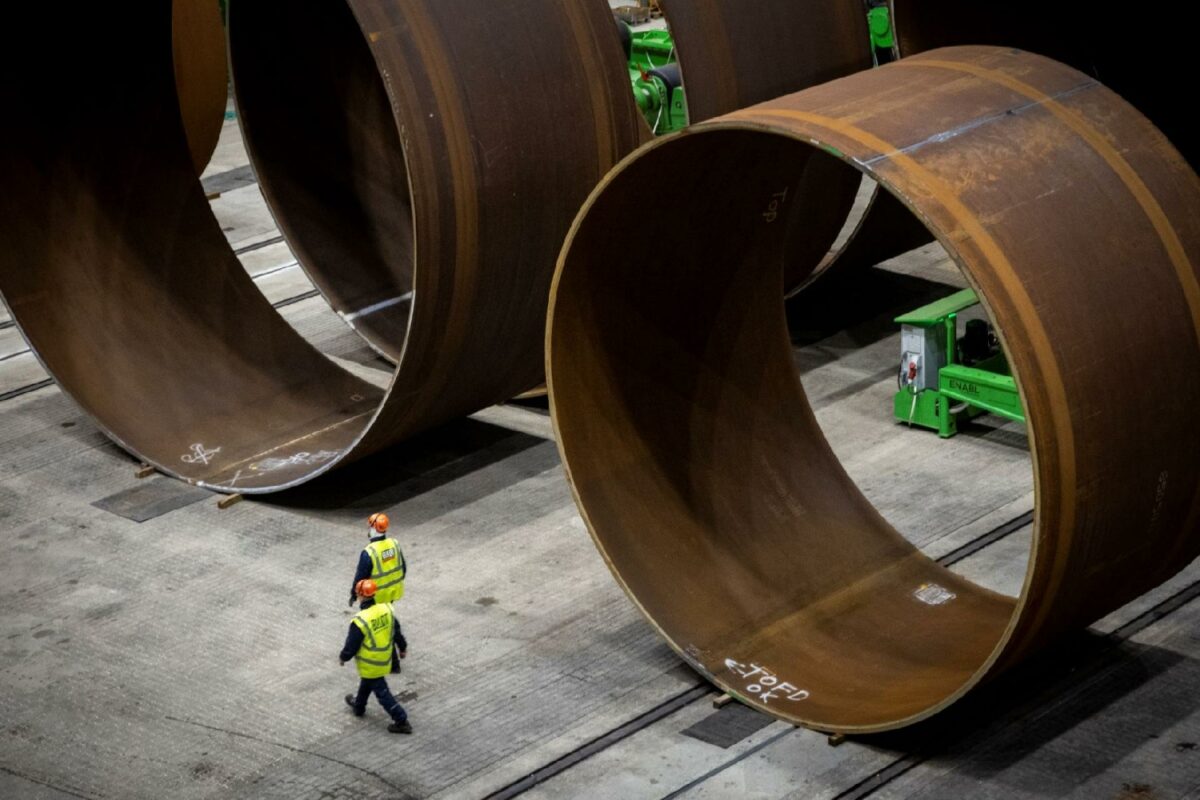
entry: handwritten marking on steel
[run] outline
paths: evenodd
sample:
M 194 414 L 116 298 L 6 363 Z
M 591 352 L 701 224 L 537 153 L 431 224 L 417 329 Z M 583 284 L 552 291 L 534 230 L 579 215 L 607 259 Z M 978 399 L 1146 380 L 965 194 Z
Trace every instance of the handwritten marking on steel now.
M 213 457 L 221 452 L 221 447 L 211 449 L 207 449 L 202 443 L 196 443 L 191 445 L 189 454 L 182 455 L 181 459 L 184 463 L 209 465 Z
M 762 215 L 765 221 L 769 224 L 775 222 L 778 218 L 780 209 L 787 199 L 789 192 L 789 188 L 785 187 L 784 189 L 771 195 L 771 199 L 766 210 Z
M 724 664 L 727 670 L 734 675 L 748 682 L 743 687 L 744 692 L 764 705 L 768 705 L 771 699 L 785 699 L 792 702 L 804 701 L 810 697 L 809 692 L 787 681 L 780 681 L 779 677 L 771 670 L 753 663 L 745 664 L 726 657 Z
M 314 453 L 304 451 L 285 457 L 271 457 L 249 465 L 249 470 L 261 472 L 271 472 L 293 466 L 313 466 L 336 458 L 342 453 L 331 450 L 322 450 Z

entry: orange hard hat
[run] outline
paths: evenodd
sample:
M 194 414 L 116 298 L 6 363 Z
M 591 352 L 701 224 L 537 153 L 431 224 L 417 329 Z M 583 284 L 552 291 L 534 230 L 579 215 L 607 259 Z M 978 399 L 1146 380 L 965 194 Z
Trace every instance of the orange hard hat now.
M 368 522 L 369 527 L 380 533 L 386 533 L 389 526 L 389 519 L 387 515 L 383 513 L 374 513 L 369 517 Z
M 364 579 L 357 582 L 355 586 L 355 591 L 358 596 L 365 598 L 373 597 L 377 591 L 377 585 L 372 579 Z

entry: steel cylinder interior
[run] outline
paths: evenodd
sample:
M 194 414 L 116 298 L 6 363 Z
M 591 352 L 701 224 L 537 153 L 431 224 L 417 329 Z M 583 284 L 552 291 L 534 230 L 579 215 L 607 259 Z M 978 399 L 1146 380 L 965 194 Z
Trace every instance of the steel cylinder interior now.
M 805 143 L 743 131 L 720 131 L 687 138 L 649 153 L 619 174 L 595 200 L 575 235 L 557 287 L 550 372 L 560 437 L 576 490 L 604 555 L 637 602 L 677 647 L 711 668 L 727 660 L 767 668 L 805 699 L 772 698 L 783 713 L 837 727 L 868 727 L 919 713 L 964 686 L 996 647 L 1014 609 L 1014 600 L 968 583 L 919 552 L 879 515 L 844 471 L 816 421 L 797 376 L 779 291 L 789 231 L 803 224 L 803 204 L 783 202 L 814 159 L 833 159 Z M 685 218 L 663 221 L 688 230 L 665 250 L 645 241 L 621 241 L 638 258 L 618 258 L 606 232 L 639 184 L 650 175 L 670 175 L 690 202 Z M 938 586 L 957 596 L 952 604 L 930 605 L 913 596 L 924 586 Z M 594 413 L 570 413 L 582 403 Z
M 268 303 L 231 251 L 197 180 L 177 106 L 171 47 L 171 10 L 170 6 L 81 12 L 60 34 L 61 49 L 31 54 L 16 41 L 6 51 L 30 59 L 21 71 L 22 80 L 6 82 L 4 102 L 26 110 L 5 125 L 0 171 L 6 191 L 0 196 L 5 246 L 0 258 L 0 290 L 29 342 L 63 388 L 121 444 L 189 481 L 229 483 L 237 488 L 286 482 L 289 469 L 312 470 L 311 464 L 277 470 L 278 447 L 297 442 L 306 453 L 340 453 L 356 437 L 383 393 L 339 368 L 302 339 Z M 65 103 L 56 78 L 66 68 L 85 76 Z M 57 69 L 41 68 L 54 59 Z
M 230 26 L 231 55 L 242 131 L 261 186 L 280 227 L 302 266 L 336 311 L 385 357 L 398 362 L 403 351 L 413 300 L 414 238 L 411 199 L 404 153 L 384 82 L 362 30 L 345 2 L 297 3 L 277 0 L 232 3 Z

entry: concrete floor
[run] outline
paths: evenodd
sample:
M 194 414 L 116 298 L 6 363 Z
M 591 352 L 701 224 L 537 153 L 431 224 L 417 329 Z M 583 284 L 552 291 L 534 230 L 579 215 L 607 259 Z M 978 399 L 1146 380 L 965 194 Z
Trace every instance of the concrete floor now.
M 545 412 L 517 406 L 495 407 L 292 493 L 218 509 L 215 497 L 161 477 L 135 478 L 135 466 L 48 380 L 14 328 L 0 320 L 0 798 L 478 798 L 490 796 L 625 798 L 1153 798 L 1200 797 L 1200 716 L 1197 712 L 1200 570 L 1196 567 L 930 723 L 889 736 L 849 740 L 834 748 L 822 735 L 768 720 L 735 704 L 714 711 L 714 694 L 661 642 L 614 583 L 590 542 L 568 493 Z M 1034 504 L 1028 455 L 1021 426 L 986 419 L 951 441 L 893 424 L 889 416 L 899 344 L 892 318 L 962 284 L 942 253 L 931 246 L 859 278 L 853 319 L 824 320 L 820 304 L 802 298 L 788 308 L 797 339 L 796 364 L 830 441 L 869 497 L 891 521 L 935 558 L 957 553 L 955 569 L 1002 592 L 1018 591 L 1030 540 L 1021 518 Z M 345 604 L 368 513 L 386 509 L 411 565 L 401 611 L 411 653 L 393 687 L 411 712 L 414 736 L 390 736 L 377 706 L 355 720 L 340 701 L 355 677 L 335 661 L 350 616 Z M 246 165 L 234 122 L 229 122 L 207 184 L 224 192 L 213 204 L 248 270 L 288 320 L 332 357 L 381 382 L 388 370 L 317 297 L 276 232 Z M 139 524 L 92 504 L 139 488 L 180 507 Z M 683 733 L 684 729 L 715 730 L 735 721 L 747 732 L 716 745 Z

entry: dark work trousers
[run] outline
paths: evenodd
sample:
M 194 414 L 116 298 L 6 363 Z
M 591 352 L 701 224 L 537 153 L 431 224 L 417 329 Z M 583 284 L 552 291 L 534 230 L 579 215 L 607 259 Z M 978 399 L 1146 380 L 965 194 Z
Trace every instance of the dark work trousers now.
M 369 695 L 373 692 L 381 706 L 392 718 L 395 723 L 405 722 L 408 714 L 392 694 L 384 677 L 378 678 L 361 678 L 354 708 L 356 712 L 361 713 L 365 711 Z

